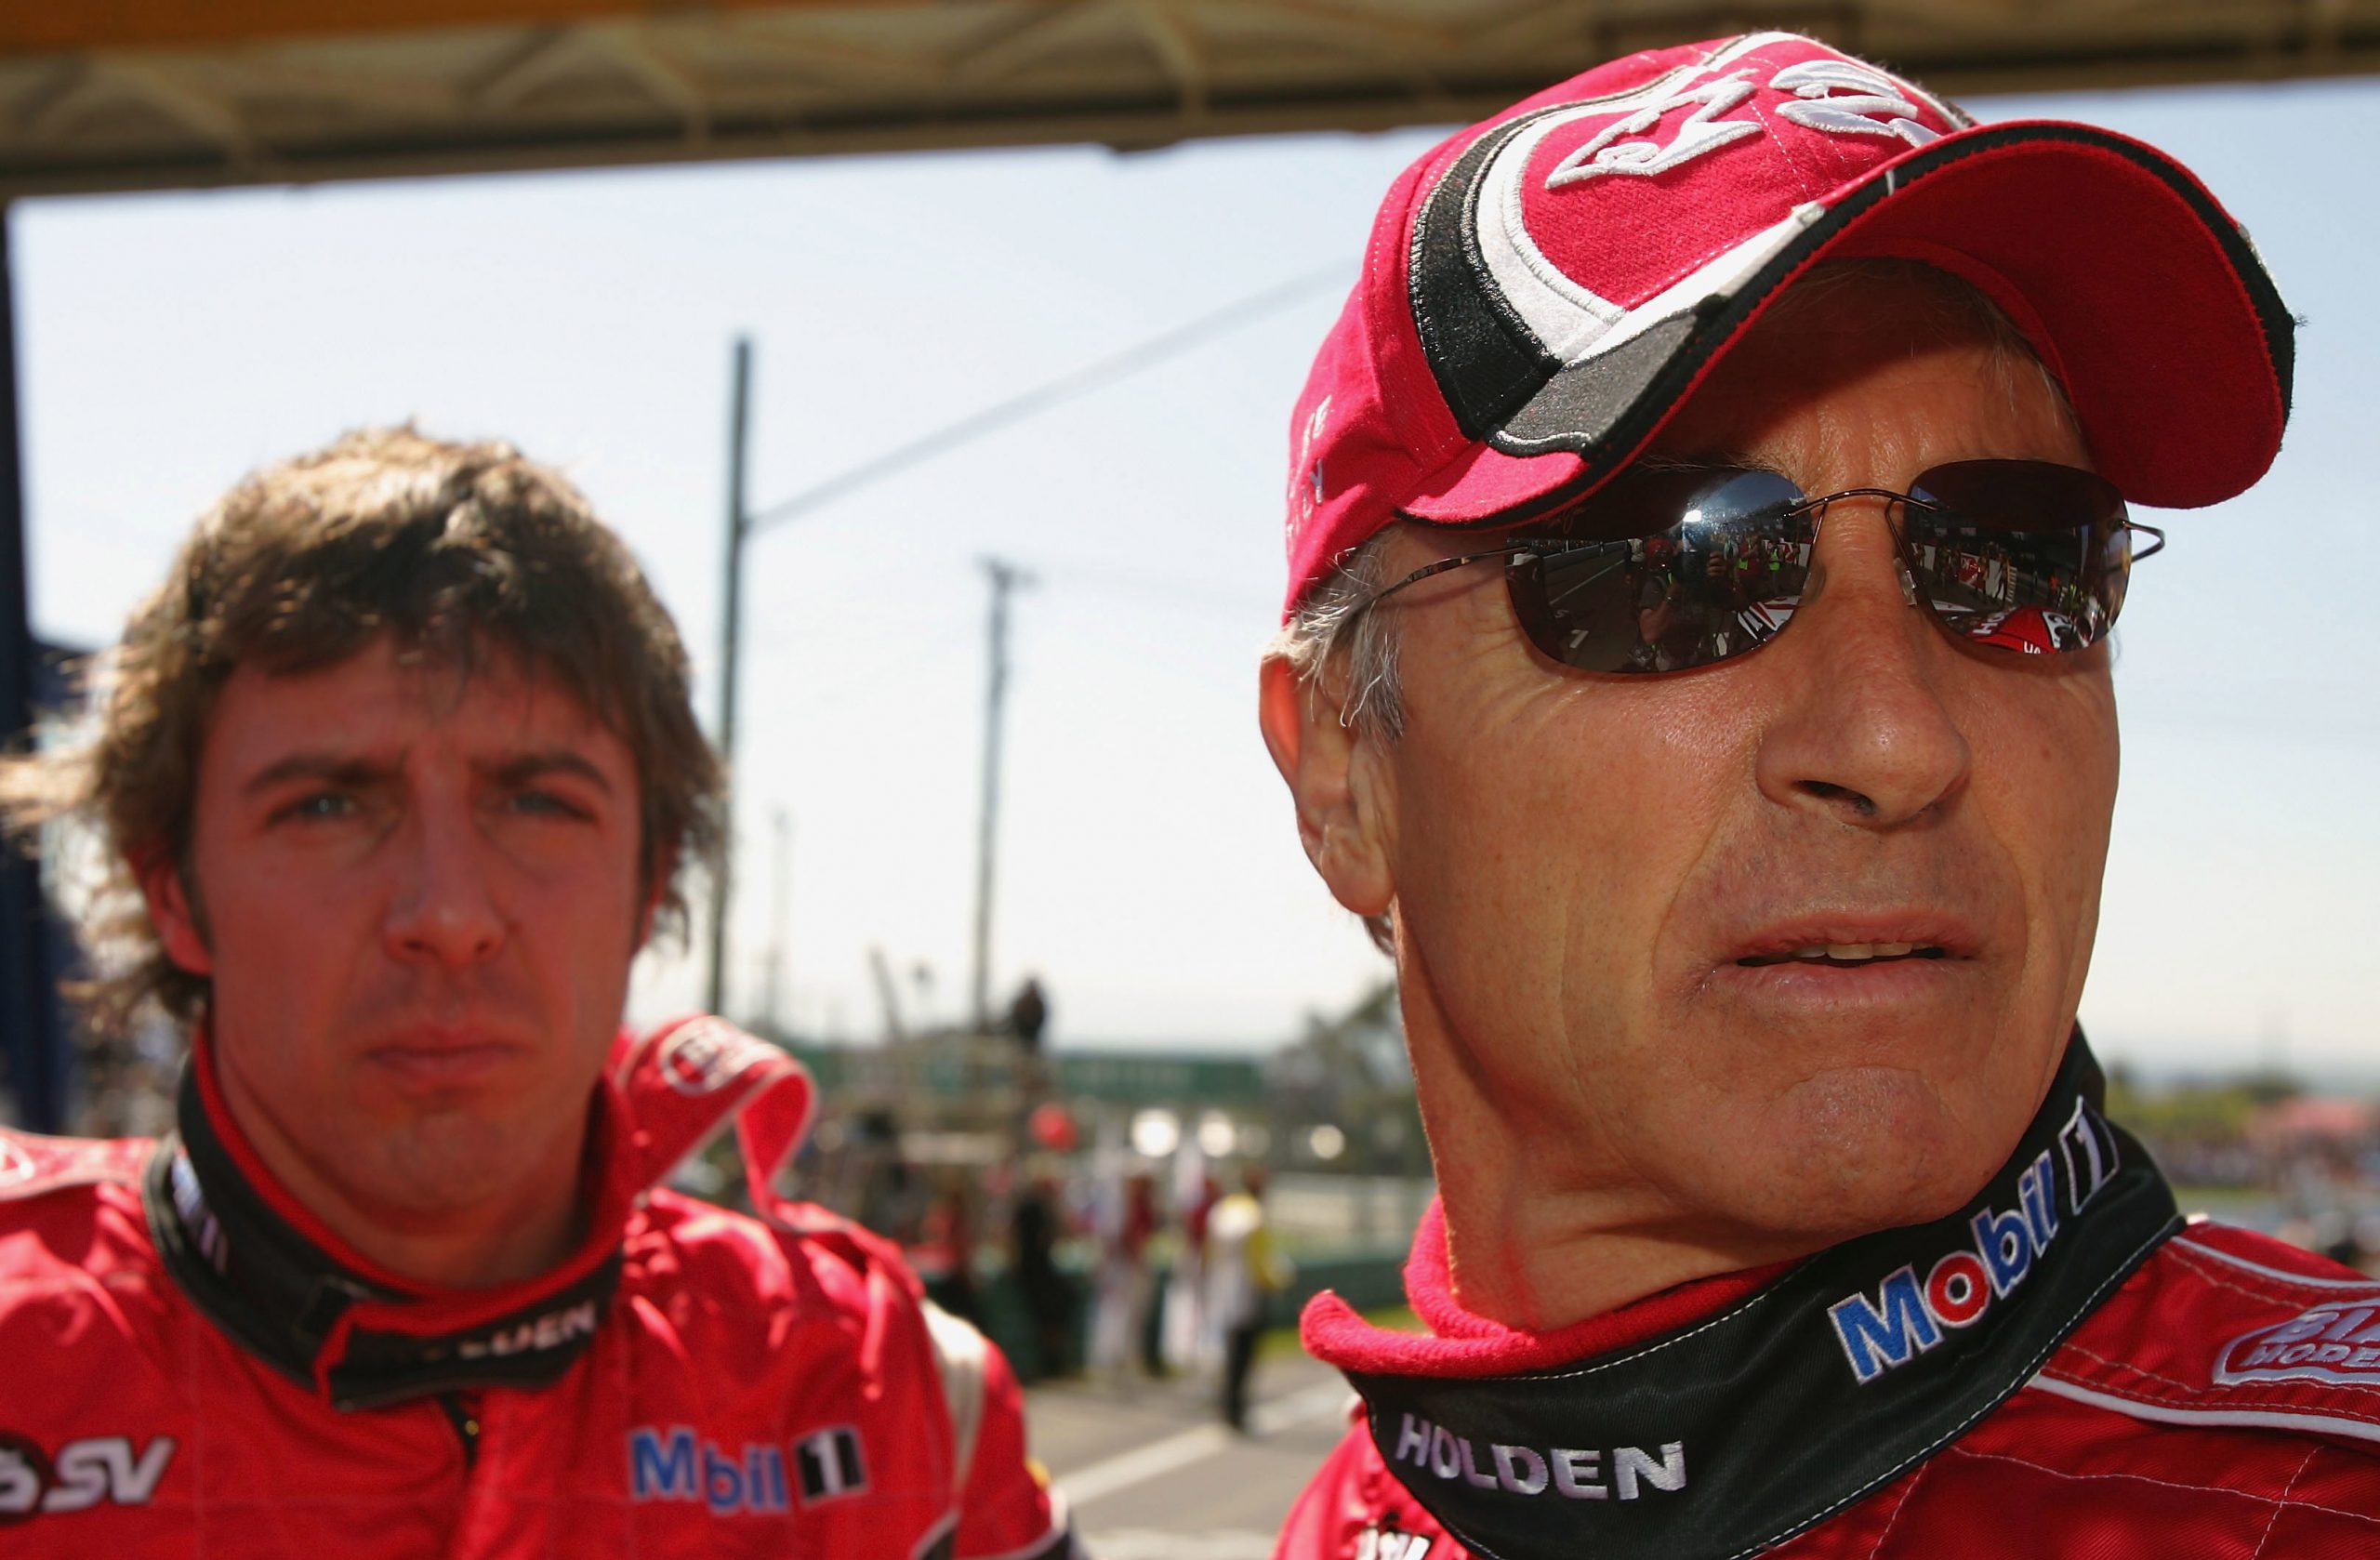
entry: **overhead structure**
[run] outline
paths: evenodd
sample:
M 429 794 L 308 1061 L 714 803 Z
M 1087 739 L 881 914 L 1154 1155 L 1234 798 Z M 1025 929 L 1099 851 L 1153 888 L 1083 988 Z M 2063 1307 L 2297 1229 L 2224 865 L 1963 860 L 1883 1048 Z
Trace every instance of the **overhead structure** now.
M 0 7 L 0 196 L 880 150 L 1078 141 L 1145 149 L 1198 136 L 1458 122 L 1479 117 L 1558 77 L 1631 49 L 1772 25 L 1809 30 L 1955 94 L 2366 73 L 2380 65 L 2380 0 L 1877 0 L 1739 5 L 1656 0 L 38 0 Z

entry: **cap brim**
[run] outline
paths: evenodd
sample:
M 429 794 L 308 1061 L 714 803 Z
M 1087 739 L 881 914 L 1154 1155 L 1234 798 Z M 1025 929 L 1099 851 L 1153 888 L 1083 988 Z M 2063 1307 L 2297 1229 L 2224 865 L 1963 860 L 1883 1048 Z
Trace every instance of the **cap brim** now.
M 1823 213 L 1730 294 L 1648 324 L 1625 346 L 1561 370 L 1500 430 L 1425 478 L 1398 508 L 1403 518 L 1446 526 L 1515 524 L 1582 496 L 1636 456 L 1719 359 L 1801 271 L 1829 258 L 1901 257 L 1939 265 L 1971 281 L 2009 312 L 2064 386 L 2100 469 L 2134 502 L 2168 509 L 2203 506 L 2239 494 L 2263 474 L 2277 452 L 2288 411 L 2294 364 L 2293 321 L 2245 236 L 2188 171 L 2152 147 L 2088 126 L 2030 123 L 1975 127 L 1915 149 L 1827 198 Z

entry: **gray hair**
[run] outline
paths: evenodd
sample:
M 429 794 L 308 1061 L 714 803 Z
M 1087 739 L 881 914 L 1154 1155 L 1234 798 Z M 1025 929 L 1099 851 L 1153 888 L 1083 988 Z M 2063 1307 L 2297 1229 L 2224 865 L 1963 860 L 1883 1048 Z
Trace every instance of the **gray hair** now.
M 1406 721 L 1399 673 L 1399 641 L 1392 615 L 1366 610 L 1387 582 L 1388 532 L 1382 531 L 1342 557 L 1302 601 L 1269 645 L 1265 658 L 1286 660 L 1310 696 L 1319 696 L 1333 661 L 1343 656 L 1346 675 L 1339 693 L 1341 724 L 1395 741 L 1403 734 Z

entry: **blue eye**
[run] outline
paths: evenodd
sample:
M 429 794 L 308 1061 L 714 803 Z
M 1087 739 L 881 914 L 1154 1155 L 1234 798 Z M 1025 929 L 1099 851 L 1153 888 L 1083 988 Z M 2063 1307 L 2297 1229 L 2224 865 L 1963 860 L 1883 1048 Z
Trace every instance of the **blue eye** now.
M 577 818 L 586 816 L 585 810 L 553 793 L 540 790 L 528 790 L 515 793 L 508 804 L 514 811 L 538 816 Z
M 287 818 L 327 819 L 349 816 L 356 809 L 352 797 L 337 792 L 319 792 L 303 797 L 281 808 L 278 816 Z

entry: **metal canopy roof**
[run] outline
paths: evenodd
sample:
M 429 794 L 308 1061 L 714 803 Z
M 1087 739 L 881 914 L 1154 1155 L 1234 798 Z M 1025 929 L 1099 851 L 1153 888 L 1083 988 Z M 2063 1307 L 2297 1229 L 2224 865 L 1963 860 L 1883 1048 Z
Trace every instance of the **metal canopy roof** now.
M 1859 0 L 1741 7 L 1675 0 L 35 0 L 0 11 L 0 195 L 815 152 L 1075 141 L 1143 148 L 1203 136 L 1473 120 L 1571 72 L 1633 48 L 1778 25 L 1815 32 L 1952 93 L 2351 73 L 2380 66 L 2380 0 Z

